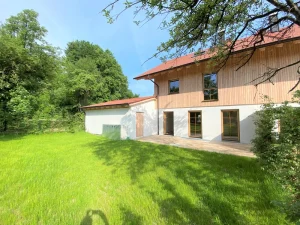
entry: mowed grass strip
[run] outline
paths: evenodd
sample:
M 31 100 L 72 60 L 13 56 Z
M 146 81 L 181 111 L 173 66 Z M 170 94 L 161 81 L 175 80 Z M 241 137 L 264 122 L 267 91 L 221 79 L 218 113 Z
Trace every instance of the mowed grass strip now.
M 256 159 L 191 150 L 168 146 L 132 141 L 118 141 L 108 140 L 102 137 L 81 132 L 73 134 L 65 133 L 19 136 L 0 136 L 0 224 L 44 224 L 51 225 L 78 224 L 82 225 L 99 224 L 209 224 L 256 224 L 288 224 L 283 214 L 273 206 L 272 201 L 283 198 L 283 194 L 280 188 L 259 169 Z

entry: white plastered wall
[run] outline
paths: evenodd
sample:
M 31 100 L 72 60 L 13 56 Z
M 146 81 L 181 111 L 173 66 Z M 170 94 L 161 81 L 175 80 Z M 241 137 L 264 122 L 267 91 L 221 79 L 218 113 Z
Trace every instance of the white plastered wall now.
M 121 125 L 121 121 L 122 121 L 125 115 L 129 113 L 130 109 L 128 108 L 118 108 L 114 109 L 110 109 L 94 110 L 89 110 L 85 111 L 85 131 L 94 134 L 102 134 L 102 130 L 103 124 L 112 125 Z M 121 138 L 126 137 L 127 135 L 127 131 L 121 126 Z
M 138 103 L 127 108 L 106 109 L 98 110 L 87 110 L 85 113 L 85 126 L 86 132 L 97 134 L 102 134 L 102 128 L 103 124 L 116 125 L 121 125 L 121 139 L 136 139 L 136 112 L 144 112 L 144 136 L 147 136 L 157 134 L 157 116 L 156 103 L 155 99 L 144 102 Z
M 133 119 L 133 123 L 131 124 L 124 123 L 124 127 L 127 127 L 128 130 L 132 130 L 130 137 L 131 139 L 135 139 L 136 137 L 136 113 L 139 112 L 143 112 L 144 114 L 144 136 L 148 136 L 157 134 L 157 117 L 156 100 L 154 99 L 149 101 L 141 103 L 136 104 L 132 106 L 131 107 L 130 111 Z
M 221 132 L 221 110 L 230 109 L 239 109 L 240 129 L 240 143 L 249 143 L 254 136 L 255 128 L 253 118 L 255 111 L 260 110 L 260 105 L 237 105 L 235 106 L 230 106 L 208 107 L 182 108 L 172 109 L 160 109 L 159 116 L 160 130 L 159 132 L 161 136 L 163 133 L 163 112 L 168 111 L 174 111 L 174 136 L 188 137 L 188 112 L 195 110 L 202 110 L 202 139 L 209 141 L 222 141 Z

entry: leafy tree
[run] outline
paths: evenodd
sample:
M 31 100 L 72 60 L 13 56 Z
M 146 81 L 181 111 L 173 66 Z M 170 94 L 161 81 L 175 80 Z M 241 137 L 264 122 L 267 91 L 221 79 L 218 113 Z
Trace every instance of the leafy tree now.
M 290 200 L 280 204 L 285 210 L 287 214 L 292 220 L 300 222 L 300 141 L 300 108 L 290 106 L 287 101 L 286 103 L 278 107 L 272 103 L 263 104 L 262 110 L 256 113 L 256 119 L 255 123 L 256 125 L 255 137 L 252 142 L 254 144 L 252 149 L 260 161 L 263 169 L 274 176 L 283 186 L 286 191 L 290 196 Z M 280 132 L 275 134 L 274 130 L 276 119 L 280 124 Z M 299 90 L 295 95 L 295 103 L 300 102 L 297 98 L 300 94 Z
M 27 10 L 24 10 L 20 13 L 15 16 L 10 16 L 12 17 L 8 18 L 6 22 L 2 28 L 1 31 L 2 34 L 11 36 L 20 40 L 22 44 L 23 48 L 31 49 L 33 48 L 40 42 L 45 43 L 44 38 L 47 32 L 46 28 L 40 25 L 37 19 L 38 15 L 38 13 L 33 10 L 25 9 Z
M 24 10 L 16 16 L 10 17 L 0 28 L 0 75 L 1 79 L 0 84 L 0 104 L 2 109 L 0 115 L 2 129 L 5 131 L 12 116 L 18 114 L 17 118 L 21 120 L 26 115 L 22 111 L 24 107 L 17 107 L 17 105 L 27 104 L 26 100 L 20 97 L 25 93 L 29 96 L 36 96 L 46 83 L 54 77 L 57 64 L 57 58 L 55 49 L 49 45 L 43 40 L 46 33 L 46 29 L 40 25 L 37 19 L 38 15 L 34 10 Z M 18 104 L 12 99 L 18 99 Z M 21 111 L 18 113 L 14 111 L 19 110 Z M 32 108 L 33 112 L 36 109 Z M 25 101 L 22 103 L 19 101 Z
M 73 63 L 77 62 L 79 59 L 84 58 L 90 58 L 95 59 L 99 57 L 99 56 L 103 54 L 103 50 L 97 45 L 95 45 L 87 41 L 80 41 L 76 40 L 78 41 L 69 42 L 66 50 L 65 51 L 66 56 L 68 60 L 69 61 Z
M 66 51 L 66 57 L 62 58 L 58 57 L 58 49 L 51 46 L 44 39 L 47 32 L 46 28 L 40 25 L 38 21 L 38 13 L 32 10 L 25 10 L 20 13 L 7 19 L 5 23 L 0 27 L 0 128 L 5 131 L 9 128 L 11 129 L 23 127 L 27 129 L 39 132 L 50 129 L 54 130 L 54 126 L 62 127 L 67 126 L 72 127 L 82 125 L 82 114 L 79 109 L 80 106 L 93 103 L 117 99 L 133 97 L 133 93 L 128 88 L 128 83 L 127 79 L 124 75 L 120 66 L 110 51 L 104 51 L 97 45 L 92 44 L 86 41 L 78 41 L 70 42 Z
M 103 51 L 99 46 L 86 41 L 75 41 L 69 43 L 65 52 L 66 56 L 66 78 L 68 79 L 70 95 L 74 97 L 67 103 L 73 105 L 74 110 L 81 106 L 93 103 L 119 99 L 128 98 L 135 96 L 128 88 L 128 84 L 127 77 L 124 75 L 120 66 L 117 62 L 113 55 L 109 50 Z
M 278 40 L 287 35 L 294 25 L 300 26 L 300 6 L 299 2 L 292 0 L 243 0 L 239 1 L 231 0 L 138 0 L 134 1 L 126 0 L 115 0 L 102 11 L 110 23 L 114 22 L 125 9 L 134 8 L 135 19 L 140 12 L 145 12 L 145 18 L 134 22 L 137 24 L 144 24 L 156 17 L 162 18 L 160 28 L 169 30 L 170 35 L 170 39 L 159 46 L 154 57 L 163 52 L 168 53 L 161 59 L 173 58 L 191 52 L 200 52 L 205 48 L 210 48 L 210 52 L 218 52 L 213 61 L 218 63 L 215 66 L 220 69 L 226 64 L 230 55 L 237 46 L 252 47 L 251 51 L 242 56 L 237 64 L 237 70 L 245 65 L 251 58 L 257 47 L 269 34 L 270 29 L 276 30 L 279 25 L 285 27 L 282 32 L 274 34 Z M 290 66 L 300 65 L 299 59 L 292 63 L 278 68 L 268 68 L 256 85 L 271 80 L 280 71 Z M 111 16 L 112 12 L 117 7 L 113 7 L 119 3 L 124 3 L 124 10 Z M 246 40 L 242 43 L 238 40 L 243 37 L 252 35 L 254 37 Z M 300 77 L 299 80 L 291 90 L 294 90 L 300 82 Z M 226 41 L 221 40 L 225 31 Z M 300 69 L 297 70 L 298 74 L 300 74 Z
M 11 116 L 15 119 L 19 117 L 30 117 L 30 115 L 33 110 L 34 105 L 35 97 L 28 92 L 23 86 L 17 86 L 16 88 L 11 91 L 10 92 L 10 99 L 7 105 L 8 108 L 11 113 Z

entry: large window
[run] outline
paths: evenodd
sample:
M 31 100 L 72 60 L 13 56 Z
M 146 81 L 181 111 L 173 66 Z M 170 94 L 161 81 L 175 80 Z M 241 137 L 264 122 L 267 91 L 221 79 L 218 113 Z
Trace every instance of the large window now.
M 238 141 L 239 139 L 239 111 L 237 110 L 222 110 L 222 125 L 223 129 L 222 132 L 222 136 L 223 140 L 227 140 Z
M 202 120 L 201 111 L 192 111 L 194 112 L 189 112 L 189 136 L 192 137 L 202 137 Z
M 204 75 L 204 100 L 218 100 L 218 93 L 217 78 L 217 74 L 215 73 L 211 74 L 208 74 Z
M 179 93 L 179 80 L 173 80 L 169 81 L 169 94 L 174 94 Z

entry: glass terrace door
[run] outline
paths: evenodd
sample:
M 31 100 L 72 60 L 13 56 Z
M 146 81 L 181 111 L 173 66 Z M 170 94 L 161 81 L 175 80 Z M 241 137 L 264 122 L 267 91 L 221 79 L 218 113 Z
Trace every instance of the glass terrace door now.
M 237 110 L 222 110 L 222 139 L 225 140 L 235 141 L 239 141 L 239 111 Z
M 201 138 L 202 136 L 202 118 L 201 111 L 192 111 L 190 112 L 189 113 L 189 136 L 192 137 L 196 137 Z

